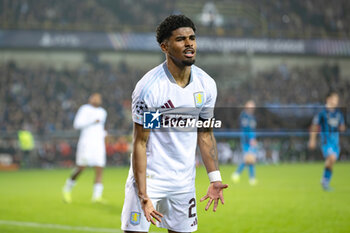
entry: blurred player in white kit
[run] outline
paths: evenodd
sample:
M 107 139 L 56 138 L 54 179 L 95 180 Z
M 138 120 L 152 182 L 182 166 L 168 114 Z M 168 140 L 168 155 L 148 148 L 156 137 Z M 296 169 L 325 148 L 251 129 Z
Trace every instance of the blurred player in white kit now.
M 98 93 L 94 93 L 89 98 L 88 104 L 85 104 L 80 107 L 75 117 L 73 125 L 75 129 L 80 130 L 80 135 L 77 147 L 76 158 L 76 167 L 74 170 L 72 175 L 68 178 L 64 187 L 63 188 L 63 200 L 67 203 L 72 203 L 72 197 L 71 193 L 78 177 L 82 172 L 86 166 L 95 167 L 95 180 L 93 190 L 92 202 L 100 203 L 104 202 L 102 198 L 103 187 L 102 180 L 102 175 L 103 169 L 106 163 L 105 138 L 107 135 L 105 128 L 105 124 L 107 116 L 107 113 L 105 109 L 101 107 L 102 101 L 102 96 Z

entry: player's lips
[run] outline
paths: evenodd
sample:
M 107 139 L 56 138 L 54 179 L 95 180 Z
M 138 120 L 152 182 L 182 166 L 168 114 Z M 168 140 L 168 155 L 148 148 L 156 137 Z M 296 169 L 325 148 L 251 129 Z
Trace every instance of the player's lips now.
M 195 53 L 195 50 L 191 48 L 184 50 L 184 56 L 188 58 L 190 58 L 194 57 Z

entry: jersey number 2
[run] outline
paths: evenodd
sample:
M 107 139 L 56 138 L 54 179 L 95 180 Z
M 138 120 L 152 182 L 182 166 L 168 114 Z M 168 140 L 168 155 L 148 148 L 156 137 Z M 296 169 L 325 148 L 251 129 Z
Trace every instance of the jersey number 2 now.
M 195 217 L 196 215 L 196 213 L 192 213 L 192 209 L 196 206 L 196 202 L 195 198 L 192 198 L 189 202 L 190 206 L 189 207 L 189 218 Z

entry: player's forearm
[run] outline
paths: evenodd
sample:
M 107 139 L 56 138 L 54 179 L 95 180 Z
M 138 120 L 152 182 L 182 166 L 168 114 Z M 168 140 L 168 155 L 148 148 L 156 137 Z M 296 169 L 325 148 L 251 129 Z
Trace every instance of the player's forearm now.
M 339 126 L 339 131 L 344 132 L 346 130 L 346 126 L 344 124 Z
M 73 127 L 78 130 L 84 129 L 85 128 L 97 122 L 98 121 L 97 119 L 92 121 L 93 120 L 86 120 L 80 119 L 76 119 L 73 124 Z
M 318 131 L 318 127 L 316 125 L 312 125 L 310 131 L 309 135 L 310 139 L 311 142 L 315 142 L 317 138 Z
M 317 137 L 317 133 L 315 132 L 310 132 L 309 137 L 310 135 L 310 141 L 316 141 Z
M 216 142 L 212 129 L 207 131 L 202 132 L 198 132 L 198 143 L 203 161 L 207 171 L 207 173 L 209 173 L 213 171 L 219 170 L 218 155 Z
M 138 194 L 139 197 L 142 198 L 147 196 L 146 189 L 146 170 L 147 164 L 146 147 L 145 143 L 138 141 L 134 141 L 132 161 L 133 169 L 133 170 L 135 181 L 137 186 Z
M 149 131 L 144 130 L 142 126 L 138 124 L 134 123 L 134 133 L 133 150 L 132 163 L 134 176 L 136 184 L 138 191 L 138 196 L 141 198 L 147 197 L 146 188 L 146 178 L 147 158 L 146 151 L 147 143 L 149 135 Z

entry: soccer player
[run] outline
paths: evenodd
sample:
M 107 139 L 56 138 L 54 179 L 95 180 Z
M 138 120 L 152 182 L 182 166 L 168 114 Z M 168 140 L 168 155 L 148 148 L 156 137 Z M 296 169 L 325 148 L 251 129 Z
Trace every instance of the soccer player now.
M 67 180 L 63 190 L 63 200 L 67 203 L 71 203 L 72 199 L 71 194 L 73 188 L 79 175 L 82 173 L 86 166 L 91 166 L 95 167 L 95 180 L 93 190 L 92 202 L 103 203 L 102 194 L 103 190 L 102 177 L 103 168 L 106 162 L 105 139 L 106 136 L 105 125 L 107 114 L 106 110 L 101 107 L 102 101 L 102 96 L 98 93 L 94 93 L 89 98 L 88 104 L 82 105 L 79 109 L 74 120 L 74 128 L 81 131 L 77 147 L 76 160 L 76 167 L 74 170 L 72 175 Z
M 343 115 L 337 107 L 339 102 L 339 96 L 336 92 L 332 91 L 327 94 L 326 99 L 326 103 L 325 108 L 318 113 L 314 118 L 311 127 L 309 144 L 308 145 L 310 149 L 315 149 L 316 145 L 316 141 L 318 132 L 320 132 L 321 146 L 321 150 L 325 159 L 325 166 L 323 176 L 321 183 L 322 186 L 325 191 L 331 191 L 330 185 L 330 181 L 332 176 L 333 166 L 336 161 L 339 157 L 340 150 L 339 141 L 339 131 L 345 131 L 345 124 Z
M 197 110 L 197 117 L 204 120 L 212 118 L 217 95 L 216 83 L 209 75 L 195 65 L 196 49 L 196 29 L 191 19 L 183 15 L 170 15 L 157 27 L 157 40 L 161 49 L 166 56 L 166 61 L 151 70 L 138 82 L 132 95 L 132 115 L 134 123 L 133 150 L 131 165 L 125 188 L 125 197 L 122 215 L 122 229 L 126 232 L 148 232 L 151 223 L 166 229 L 171 233 L 176 232 L 192 232 L 197 230 L 197 223 L 195 184 L 195 154 L 197 143 L 200 149 L 202 158 L 208 174 L 210 182 L 207 193 L 200 201 L 209 200 L 204 210 L 208 210 L 211 204 L 214 203 L 213 211 L 217 210 L 219 200 L 224 204 L 223 190 L 229 186 L 222 184 L 219 169 L 216 143 L 212 129 L 176 132 L 156 129 L 149 130 L 142 127 L 145 109 L 151 109 L 170 108 L 174 109 L 187 108 Z
M 255 176 L 255 164 L 256 160 L 257 148 L 256 131 L 255 133 L 257 123 L 254 115 L 255 107 L 255 103 L 252 99 L 246 102 L 245 107 L 240 116 L 241 141 L 241 145 L 244 158 L 243 159 L 244 161 L 238 166 L 237 170 L 233 173 L 231 177 L 234 183 L 238 183 L 240 179 L 240 176 L 246 166 L 250 167 L 249 168 L 249 184 L 254 186 L 257 182 Z

